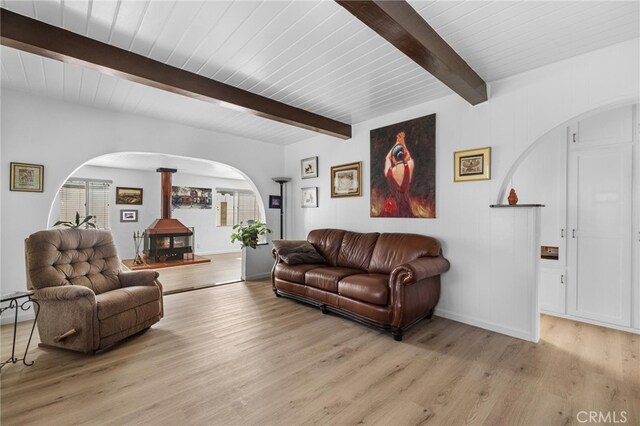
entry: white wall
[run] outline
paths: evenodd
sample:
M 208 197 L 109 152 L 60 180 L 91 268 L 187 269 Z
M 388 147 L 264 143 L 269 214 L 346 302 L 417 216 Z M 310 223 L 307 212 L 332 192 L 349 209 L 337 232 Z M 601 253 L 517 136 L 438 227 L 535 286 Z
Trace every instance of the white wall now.
M 156 219 L 161 216 L 160 183 L 160 174 L 156 172 L 92 166 L 83 166 L 74 173 L 72 177 L 83 178 L 112 180 L 112 187 L 110 200 L 111 208 L 111 228 L 120 258 L 125 259 L 133 258 L 135 254 L 133 238 L 133 232 L 137 231 L 141 233 Z M 194 227 L 196 236 L 195 247 L 196 255 L 222 253 L 240 250 L 239 243 L 231 243 L 230 238 L 232 231 L 231 227 L 216 227 L 216 212 L 215 205 L 210 209 L 174 209 L 171 216 L 181 221 L 187 226 Z M 189 186 L 215 189 L 220 188 L 251 190 L 250 184 L 246 180 L 226 179 L 193 175 L 179 171 L 173 177 L 173 184 L 177 186 Z M 124 187 L 138 187 L 143 189 L 143 205 L 128 206 L 115 204 L 115 190 L 117 186 Z M 138 222 L 120 222 L 120 213 L 121 209 L 133 209 L 138 210 Z M 56 214 L 59 210 L 59 197 L 55 199 L 49 226 L 53 225 L 59 218 Z
M 537 203 L 544 204 L 545 208 L 541 209 L 541 245 L 560 247 L 560 257 L 559 261 L 542 261 L 549 264 L 560 264 L 565 265 L 566 251 L 561 233 L 566 226 L 566 186 L 567 148 L 566 141 L 567 133 L 566 126 L 560 126 L 544 136 L 538 141 L 537 145 L 520 165 L 512 178 L 510 187 L 516 189 L 520 203 Z
M 230 236 L 233 231 L 231 227 L 220 227 L 216 226 L 216 212 L 215 203 L 211 210 L 174 209 L 172 213 L 172 217 L 180 220 L 184 224 L 188 226 L 194 226 L 196 234 L 196 254 L 206 254 L 221 253 L 240 250 L 240 242 L 231 243 Z M 250 186 L 246 181 L 226 179 L 215 179 L 206 177 L 175 173 L 173 179 L 173 185 L 180 186 L 188 186 L 212 188 L 214 192 L 216 188 L 251 190 Z M 268 226 L 272 226 L 278 220 L 276 216 Z M 268 196 L 264 206 L 266 211 L 268 207 Z
M 511 305 L 515 301 L 500 294 L 499 289 L 487 290 L 498 279 L 495 275 L 500 268 L 490 266 L 503 264 L 505 274 L 511 271 L 511 265 L 490 250 L 488 242 L 492 239 L 491 208 L 503 178 L 516 158 L 545 133 L 576 116 L 607 104 L 639 97 L 640 42 L 636 39 L 489 84 L 490 101 L 473 107 L 457 96 L 453 95 L 355 125 L 352 140 L 339 142 L 323 135 L 285 148 L 286 174 L 294 178 L 286 187 L 289 198 L 287 220 L 288 238 L 304 238 L 310 230 L 323 227 L 341 228 L 357 231 L 412 232 L 434 236 L 442 242 L 445 255 L 451 262 L 451 270 L 444 275 L 442 282 L 442 296 L 437 309 L 437 314 L 503 332 L 515 321 L 507 314 L 502 317 L 494 316 L 494 307 Z M 369 218 L 369 130 L 432 113 L 436 113 L 437 155 L 437 219 Z M 492 146 L 492 181 L 453 183 L 453 151 Z M 363 197 L 330 199 L 330 166 L 363 160 Z M 301 159 L 319 155 L 319 178 L 301 181 L 299 171 Z M 300 187 L 319 186 L 319 209 L 300 208 Z
M 90 159 L 113 152 L 152 152 L 207 159 L 227 164 L 241 171 L 255 184 L 264 204 L 268 206 L 268 195 L 279 193 L 279 185 L 270 178 L 283 175 L 283 147 L 276 145 L 214 132 L 141 116 L 113 112 L 3 89 L 2 96 L 1 139 L 0 154 L 3 160 L 0 170 L 0 175 L 9 177 L 9 161 L 44 164 L 44 193 L 11 192 L 6 184 L 0 188 L 0 195 L 2 199 L 0 231 L 1 239 L 0 285 L 3 293 L 25 289 L 24 252 L 24 239 L 33 232 L 47 228 L 49 210 L 59 188 L 76 169 Z M 279 234 L 279 219 L 277 210 L 265 209 L 268 226 L 274 230 L 274 234 Z

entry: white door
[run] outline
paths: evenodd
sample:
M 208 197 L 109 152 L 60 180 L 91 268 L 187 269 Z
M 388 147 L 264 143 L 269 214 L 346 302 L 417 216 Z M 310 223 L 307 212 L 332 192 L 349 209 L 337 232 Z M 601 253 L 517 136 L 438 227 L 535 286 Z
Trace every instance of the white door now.
M 567 310 L 570 315 L 630 327 L 632 224 L 631 220 L 632 206 L 632 144 L 622 144 L 578 149 L 570 153 L 569 163 L 568 214 L 569 272 Z
M 565 288 L 567 280 L 566 279 L 566 271 L 562 268 L 545 267 L 543 265 L 539 270 L 539 278 L 538 276 L 540 308 L 543 313 L 566 314 L 566 293 Z

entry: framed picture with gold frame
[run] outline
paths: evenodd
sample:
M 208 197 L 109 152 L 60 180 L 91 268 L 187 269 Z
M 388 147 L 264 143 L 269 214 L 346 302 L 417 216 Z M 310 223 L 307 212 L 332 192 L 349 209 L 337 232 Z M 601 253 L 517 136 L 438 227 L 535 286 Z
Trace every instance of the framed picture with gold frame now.
M 490 180 L 491 150 L 490 146 L 476 149 L 454 152 L 454 182 L 458 182 L 484 180 Z
M 44 166 L 42 165 L 24 163 L 10 162 L 10 191 L 35 192 L 43 192 Z
M 362 162 L 352 163 L 331 167 L 331 198 L 342 197 L 361 196 L 361 189 L 362 175 L 361 170 Z
M 116 193 L 115 202 L 116 204 L 139 205 L 143 205 L 143 189 L 141 188 L 120 187 L 116 187 Z

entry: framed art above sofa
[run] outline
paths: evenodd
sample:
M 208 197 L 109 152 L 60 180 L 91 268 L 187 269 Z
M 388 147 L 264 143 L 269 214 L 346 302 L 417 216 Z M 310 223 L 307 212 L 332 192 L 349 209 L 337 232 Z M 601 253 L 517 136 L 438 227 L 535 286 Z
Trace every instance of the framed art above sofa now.
M 491 147 L 482 148 L 460 151 L 454 153 L 454 182 L 485 180 L 490 180 Z
M 361 196 L 361 187 L 362 175 L 361 170 L 362 166 L 362 162 L 357 162 L 348 164 L 331 167 L 331 198 L 342 197 L 346 197 Z
M 318 177 L 318 157 L 317 156 L 308 158 L 301 160 L 301 178 L 303 179 L 314 178 Z
M 301 197 L 302 201 L 301 206 L 304 208 L 318 208 L 318 187 L 307 187 L 301 189 Z

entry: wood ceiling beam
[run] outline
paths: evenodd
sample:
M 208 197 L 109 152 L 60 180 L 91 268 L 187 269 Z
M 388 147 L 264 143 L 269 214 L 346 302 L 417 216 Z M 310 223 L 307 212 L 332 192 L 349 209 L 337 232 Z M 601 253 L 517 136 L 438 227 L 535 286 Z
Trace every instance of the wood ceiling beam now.
M 335 0 L 358 19 L 392 44 L 419 65 L 474 106 L 488 100 L 486 84 L 482 79 L 437 33 L 407 1 L 386 0 Z
M 157 61 L 92 39 L 1 8 L 0 13 L 0 24 L 1 44 L 6 46 L 68 63 L 73 63 L 142 84 L 215 104 L 243 112 L 343 139 L 349 139 L 352 135 L 351 125 L 347 124 L 282 103 Z

